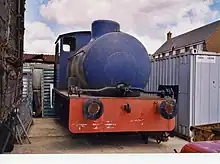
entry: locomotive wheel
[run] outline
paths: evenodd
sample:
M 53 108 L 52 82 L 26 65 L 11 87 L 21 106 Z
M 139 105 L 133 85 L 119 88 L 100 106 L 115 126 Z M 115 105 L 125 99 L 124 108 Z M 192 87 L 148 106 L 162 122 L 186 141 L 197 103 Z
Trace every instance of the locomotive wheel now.
M 83 113 L 86 118 L 91 120 L 95 120 L 101 117 L 104 111 L 104 108 L 102 102 L 98 99 L 90 99 L 86 101 L 83 106 Z
M 175 101 L 171 100 L 165 100 L 167 101 L 162 101 L 159 105 L 159 112 L 163 118 L 167 119 L 170 120 L 168 119 L 173 119 L 176 115 L 177 114 L 177 110 Z

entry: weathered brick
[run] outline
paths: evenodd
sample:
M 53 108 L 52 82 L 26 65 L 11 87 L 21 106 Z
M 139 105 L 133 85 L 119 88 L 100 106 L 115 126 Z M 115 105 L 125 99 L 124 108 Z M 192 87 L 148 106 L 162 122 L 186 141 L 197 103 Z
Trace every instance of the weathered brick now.
M 21 63 L 23 54 L 23 47 L 19 45 L 23 45 L 24 23 L 24 18 L 25 0 L 1 0 L 0 3 L 0 70 L 0 122 L 3 117 L 3 113 L 8 113 L 8 108 L 13 104 L 18 101 L 21 96 L 22 92 L 22 76 L 18 76 L 18 74 L 21 74 L 22 68 L 21 70 L 22 65 L 16 63 Z

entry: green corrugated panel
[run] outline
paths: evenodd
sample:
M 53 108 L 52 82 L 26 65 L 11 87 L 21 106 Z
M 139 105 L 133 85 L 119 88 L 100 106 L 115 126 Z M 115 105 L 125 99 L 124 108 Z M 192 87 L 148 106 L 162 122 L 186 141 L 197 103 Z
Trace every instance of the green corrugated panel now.
M 53 84 L 54 78 L 54 69 L 52 68 L 48 69 L 44 69 L 43 72 L 43 94 L 44 98 L 43 103 L 44 108 L 43 111 L 43 116 L 46 117 L 51 117 L 55 116 L 55 112 L 53 107 L 51 107 L 51 98 L 50 85 Z

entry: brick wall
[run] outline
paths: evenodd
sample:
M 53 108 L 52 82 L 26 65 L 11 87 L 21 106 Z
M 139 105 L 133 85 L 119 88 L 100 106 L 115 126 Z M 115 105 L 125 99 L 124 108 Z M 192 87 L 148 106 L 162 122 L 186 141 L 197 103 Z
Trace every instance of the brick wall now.
M 207 50 L 211 52 L 216 52 L 220 53 L 220 27 L 218 28 L 217 28 L 216 32 L 212 34 L 206 42 Z
M 22 93 L 22 64 L 23 48 L 24 26 L 24 10 L 25 0 L 0 0 L 0 121 L 2 120 L 3 116 L 7 116 L 8 110 L 12 105 L 19 101 Z

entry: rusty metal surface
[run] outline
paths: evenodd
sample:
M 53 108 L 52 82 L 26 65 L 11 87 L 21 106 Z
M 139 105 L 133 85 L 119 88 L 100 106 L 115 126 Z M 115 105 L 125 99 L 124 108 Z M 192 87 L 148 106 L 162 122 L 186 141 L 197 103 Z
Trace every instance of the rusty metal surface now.
M 24 10 L 25 0 L 1 0 L 0 3 L 0 73 L 0 113 L 0 121 L 7 116 L 8 111 L 10 110 L 11 106 L 16 104 L 20 100 L 22 92 L 22 63 L 23 47 L 24 25 Z
M 55 62 L 55 55 L 51 54 L 48 55 L 44 54 L 24 54 L 23 57 L 23 61 L 27 63 L 43 63 L 54 64 Z
M 196 142 L 199 141 L 207 141 L 216 140 L 220 140 L 220 123 L 215 123 L 213 124 L 208 124 L 197 126 L 193 126 L 189 129 L 192 131 L 192 141 Z

